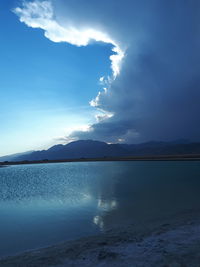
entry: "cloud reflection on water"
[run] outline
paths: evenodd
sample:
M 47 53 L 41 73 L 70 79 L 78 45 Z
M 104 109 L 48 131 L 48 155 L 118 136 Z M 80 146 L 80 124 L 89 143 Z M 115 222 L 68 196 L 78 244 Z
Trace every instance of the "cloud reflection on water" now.
M 98 202 L 97 207 L 98 205 L 98 210 L 104 214 L 104 213 L 109 212 L 115 209 L 117 209 L 118 205 L 117 200 L 115 199 L 99 199 Z M 93 219 L 93 223 L 97 225 L 100 229 L 102 232 L 104 229 L 104 216 L 102 215 L 95 215 Z

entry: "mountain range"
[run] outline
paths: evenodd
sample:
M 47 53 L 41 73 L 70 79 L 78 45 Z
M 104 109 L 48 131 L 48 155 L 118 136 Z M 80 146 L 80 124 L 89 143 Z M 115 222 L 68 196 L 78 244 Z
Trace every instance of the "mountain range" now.
M 7 161 L 22 161 L 27 160 L 31 161 L 38 160 L 56 160 L 69 159 L 92 158 L 117 157 L 146 156 L 173 155 L 191 155 L 200 154 L 200 143 L 191 143 L 186 140 L 181 140 L 170 142 L 149 142 L 138 144 L 108 144 L 104 142 L 89 140 L 79 140 L 63 145 L 61 144 L 53 146 L 47 150 L 35 151 L 31 151 L 23 153 L 0 157 L 0 162 Z

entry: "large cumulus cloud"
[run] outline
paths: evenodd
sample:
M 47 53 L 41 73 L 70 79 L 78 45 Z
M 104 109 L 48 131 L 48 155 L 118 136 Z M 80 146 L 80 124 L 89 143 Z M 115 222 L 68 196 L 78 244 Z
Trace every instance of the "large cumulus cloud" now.
M 180 138 L 188 138 L 192 140 L 200 140 L 200 51 L 200 1 L 174 0 L 104 0 L 99 1 L 89 0 L 57 0 L 52 2 L 54 10 L 53 20 L 64 29 L 72 26 L 82 30 L 90 28 L 102 33 L 106 36 L 108 42 L 112 43 L 118 49 L 116 52 L 119 57 L 119 49 L 125 53 L 123 60 L 119 62 L 119 58 L 114 58 L 114 64 L 122 65 L 120 73 L 105 81 L 105 89 L 100 92 L 96 98 L 91 101 L 92 105 L 104 112 L 104 116 L 99 116 L 97 122 L 90 126 L 89 130 L 74 132 L 67 138 L 94 139 L 103 140 L 109 142 L 139 142 L 151 140 L 170 140 Z M 18 15 L 22 17 L 18 9 Z M 61 35 L 66 34 L 61 31 Z

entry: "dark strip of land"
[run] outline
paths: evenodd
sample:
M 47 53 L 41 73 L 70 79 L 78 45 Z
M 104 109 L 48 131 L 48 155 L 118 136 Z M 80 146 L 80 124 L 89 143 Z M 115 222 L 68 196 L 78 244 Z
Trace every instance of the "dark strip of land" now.
M 188 155 L 173 155 L 145 156 L 122 157 L 113 157 L 93 158 L 82 158 L 70 159 L 50 160 L 44 159 L 46 160 L 41 160 L 27 161 L 29 160 L 21 161 L 10 161 L 0 162 L 0 168 L 1 166 L 10 165 L 31 164 L 35 164 L 54 163 L 75 162 L 89 162 L 108 161 L 200 161 L 200 155 L 192 154 Z

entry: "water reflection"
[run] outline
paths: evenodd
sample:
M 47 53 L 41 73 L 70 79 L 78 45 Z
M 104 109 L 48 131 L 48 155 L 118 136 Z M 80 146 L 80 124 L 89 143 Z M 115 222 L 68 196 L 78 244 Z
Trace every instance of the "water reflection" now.
M 75 163 L 17 166 L 0 169 L 0 237 L 4 242 L 0 244 L 0 255 L 7 255 L 25 250 L 49 245 L 66 240 L 97 233 L 129 221 L 135 222 L 152 218 L 162 214 L 171 214 L 186 209 L 200 208 L 200 162 L 195 162 L 92 162 L 88 163 Z
M 98 207 L 97 212 L 93 218 L 93 223 L 98 226 L 101 231 L 107 230 L 115 226 L 119 226 L 124 223 L 132 223 L 139 224 L 146 221 L 165 218 L 186 210 L 199 210 L 200 206 L 200 162 L 136 162 L 130 163 L 126 162 L 122 163 L 112 164 L 112 168 L 107 169 L 107 174 L 101 179 L 101 183 L 99 186 L 99 190 L 97 206 Z
M 115 199 L 99 199 L 98 202 L 98 207 L 99 209 L 107 212 L 117 208 L 117 200 Z
M 98 202 L 97 207 L 98 205 L 98 210 L 100 213 L 109 212 L 115 209 L 117 209 L 117 200 L 115 199 L 99 199 Z M 94 224 L 96 224 L 100 229 L 102 232 L 104 229 L 104 216 L 102 215 L 98 215 L 94 216 L 93 220 Z
M 96 215 L 93 219 L 94 225 L 95 223 L 98 227 L 99 225 L 100 230 L 103 230 L 104 229 L 104 225 L 103 218 L 102 216 Z

